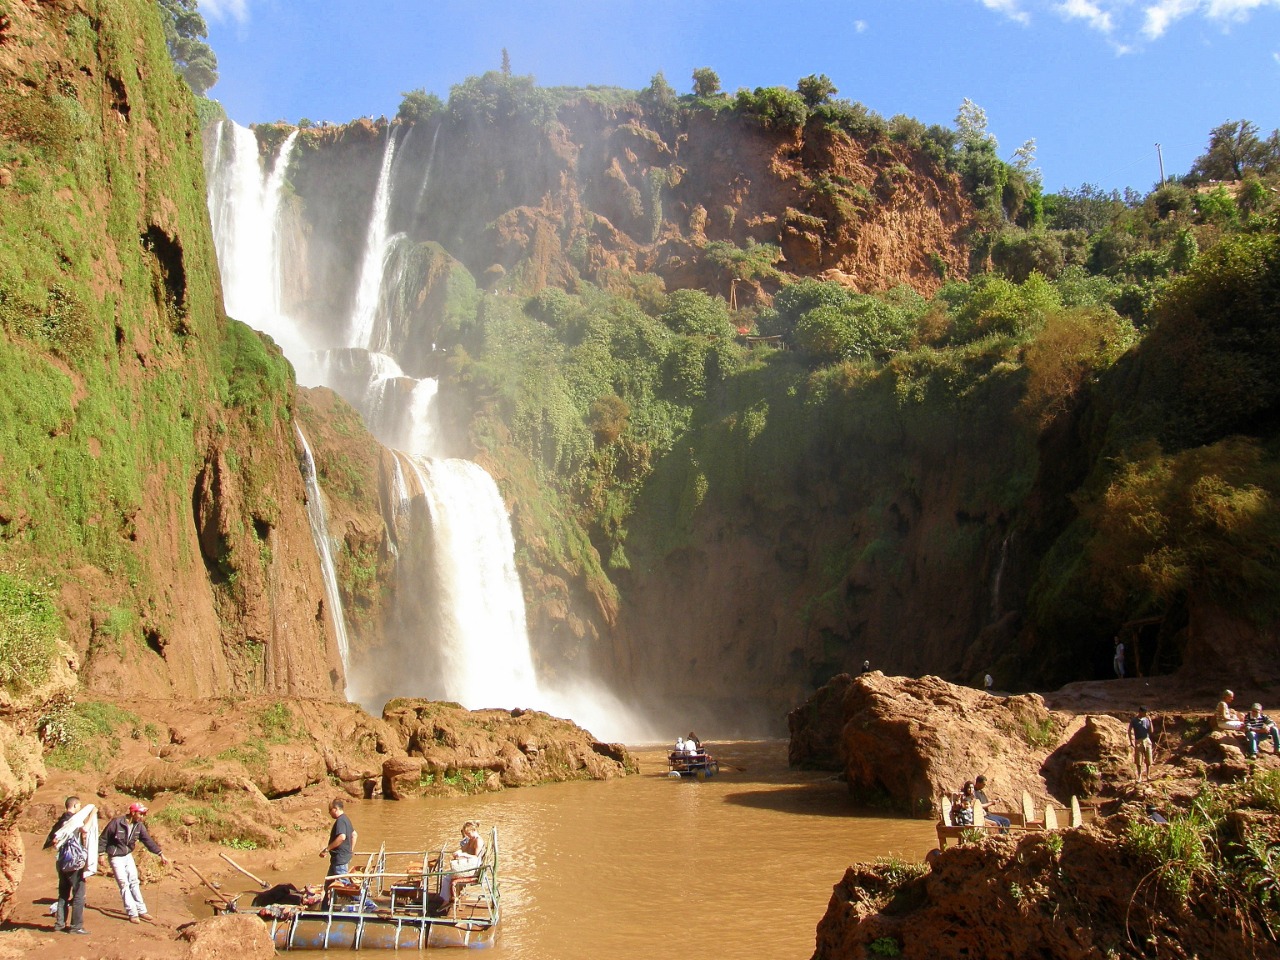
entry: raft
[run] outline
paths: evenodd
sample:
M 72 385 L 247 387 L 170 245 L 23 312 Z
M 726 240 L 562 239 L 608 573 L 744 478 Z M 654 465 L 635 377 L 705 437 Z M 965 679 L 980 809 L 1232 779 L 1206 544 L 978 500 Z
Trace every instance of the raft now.
M 457 874 L 449 869 L 445 845 L 437 852 L 387 852 L 384 847 L 366 855 L 366 865 L 332 886 L 326 900 L 315 908 L 275 905 L 261 909 L 259 916 L 268 923 L 276 950 L 407 950 L 443 947 L 489 948 L 496 939 L 500 918 L 497 828 L 492 831 L 480 865 Z M 447 909 L 440 900 L 441 884 L 454 883 L 458 891 Z
M 668 777 L 672 779 L 690 778 L 703 781 L 719 772 L 719 765 L 717 760 L 709 754 L 702 752 L 691 754 L 676 752 L 671 752 L 668 759 L 669 765 Z

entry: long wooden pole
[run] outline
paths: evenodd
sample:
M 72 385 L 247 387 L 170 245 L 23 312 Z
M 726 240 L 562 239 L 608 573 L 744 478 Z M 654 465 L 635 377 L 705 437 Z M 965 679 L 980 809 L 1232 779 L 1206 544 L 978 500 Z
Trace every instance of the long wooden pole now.
M 267 889 L 270 885 L 244 868 L 229 856 L 224 853 L 220 853 L 221 858 L 231 865 L 235 869 L 246 876 L 258 883 L 263 890 Z

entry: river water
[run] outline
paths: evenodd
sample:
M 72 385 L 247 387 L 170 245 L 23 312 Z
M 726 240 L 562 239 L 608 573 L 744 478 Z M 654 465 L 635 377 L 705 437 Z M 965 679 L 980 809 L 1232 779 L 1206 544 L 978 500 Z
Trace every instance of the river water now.
M 849 864 L 889 855 L 919 861 L 936 842 L 932 822 L 892 818 L 850 806 L 845 786 L 827 774 L 787 769 L 785 740 L 707 745 L 728 768 L 706 782 L 667 780 L 664 748 L 634 748 L 642 774 L 615 781 L 555 784 L 449 799 L 350 802 L 347 809 L 358 835 L 358 851 L 369 851 L 385 841 L 389 850 L 439 849 L 443 842 L 455 846 L 464 819 L 480 819 L 483 837 L 498 826 L 502 921 L 498 942 L 484 954 L 497 960 L 601 960 L 684 958 L 697 951 L 735 960 L 803 960 L 813 954 L 816 925 L 825 911 L 833 887 Z M 324 865 L 317 857 L 277 879 L 300 883 L 317 880 Z M 329 950 L 328 956 L 370 956 Z

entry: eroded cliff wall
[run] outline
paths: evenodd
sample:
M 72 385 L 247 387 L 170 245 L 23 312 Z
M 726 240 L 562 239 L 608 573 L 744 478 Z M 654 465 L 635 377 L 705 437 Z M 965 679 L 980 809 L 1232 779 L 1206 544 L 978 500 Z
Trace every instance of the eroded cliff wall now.
M 18 1 L 0 19 L 0 426 L 0 565 L 5 635 L 0 713 L 6 724 L 0 822 L 6 825 L 43 774 L 36 734 L 75 694 L 77 684 L 106 697 L 134 695 L 182 697 L 264 692 L 332 698 L 342 695 L 344 676 L 328 621 L 294 448 L 290 371 L 274 346 L 223 315 L 205 198 L 193 99 L 167 58 L 156 6 L 146 0 L 69 0 L 39 3 Z

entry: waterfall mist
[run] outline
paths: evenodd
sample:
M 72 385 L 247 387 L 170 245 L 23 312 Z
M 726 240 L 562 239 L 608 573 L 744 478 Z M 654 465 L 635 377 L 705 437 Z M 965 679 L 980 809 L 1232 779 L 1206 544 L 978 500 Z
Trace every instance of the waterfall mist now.
M 365 184 L 368 221 L 359 252 L 343 246 L 343 236 L 301 229 L 297 212 L 289 208 L 286 188 L 297 135 L 291 132 L 271 159 L 261 159 L 257 138 L 251 129 L 220 123 L 208 150 L 209 202 L 228 313 L 275 338 L 294 365 L 301 384 L 329 386 L 355 407 L 376 439 L 396 452 L 382 512 L 392 527 L 386 549 L 397 558 L 384 638 L 374 646 L 352 645 L 345 659 L 349 696 L 376 714 L 390 697 L 402 696 L 454 700 L 469 708 L 534 708 L 570 718 L 603 739 L 635 741 L 661 739 L 639 714 L 589 677 L 577 677 L 552 690 L 539 682 L 530 645 L 509 517 L 494 479 L 477 464 L 452 456 L 439 412 L 439 381 L 418 368 L 439 362 L 434 349 L 406 334 L 411 326 L 396 312 L 413 298 L 404 289 L 409 238 L 390 229 L 400 205 L 415 220 L 426 197 L 435 138 L 431 139 L 426 171 L 400 173 L 395 128 L 388 128 L 373 184 Z M 306 196 L 310 219 L 350 233 L 340 214 L 322 208 L 335 199 L 323 193 Z M 344 294 L 320 266 L 327 255 L 329 264 L 358 263 Z M 402 205 L 398 193 L 398 179 L 406 180 Z M 339 603 L 330 602 L 336 618 L 343 616 Z M 317 534 L 317 549 L 329 540 Z

